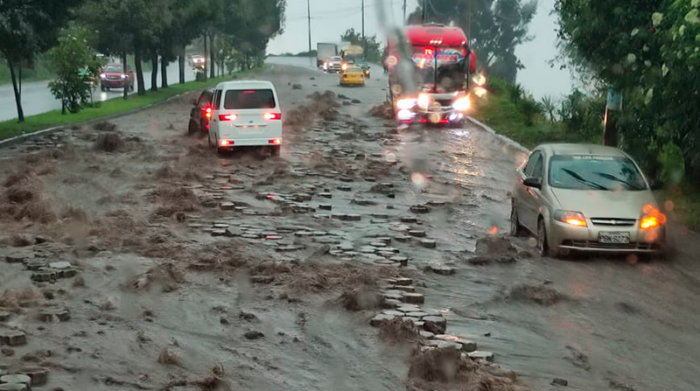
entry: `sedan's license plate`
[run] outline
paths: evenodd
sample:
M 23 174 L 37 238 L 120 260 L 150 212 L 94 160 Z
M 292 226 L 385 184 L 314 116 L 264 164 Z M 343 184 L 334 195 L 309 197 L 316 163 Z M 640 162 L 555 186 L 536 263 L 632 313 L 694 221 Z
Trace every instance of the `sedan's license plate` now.
M 630 236 L 629 232 L 601 232 L 599 235 L 599 243 L 625 244 L 630 243 Z

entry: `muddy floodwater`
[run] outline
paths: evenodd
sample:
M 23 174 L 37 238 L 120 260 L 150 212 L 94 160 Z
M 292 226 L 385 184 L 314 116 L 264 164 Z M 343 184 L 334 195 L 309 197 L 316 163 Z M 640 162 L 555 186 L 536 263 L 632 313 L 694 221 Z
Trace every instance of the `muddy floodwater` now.
M 460 128 L 401 128 L 368 112 L 386 100 L 387 79 L 378 68 L 363 88 L 340 88 L 337 77 L 277 58 L 271 69 L 256 77 L 274 82 L 282 103 L 285 126 L 281 159 L 251 148 L 218 155 L 208 147 L 206 137 L 187 135 L 191 93 L 147 110 L 110 121 L 71 128 L 0 150 L 0 383 L 19 383 L 27 374 L 37 390 L 373 390 L 559 390 L 644 390 L 700 390 L 700 236 L 681 227 L 671 226 L 674 255 L 660 258 L 577 256 L 561 260 L 537 257 L 532 237 L 508 238 L 511 192 L 516 166 L 525 160 L 526 152 L 472 122 Z

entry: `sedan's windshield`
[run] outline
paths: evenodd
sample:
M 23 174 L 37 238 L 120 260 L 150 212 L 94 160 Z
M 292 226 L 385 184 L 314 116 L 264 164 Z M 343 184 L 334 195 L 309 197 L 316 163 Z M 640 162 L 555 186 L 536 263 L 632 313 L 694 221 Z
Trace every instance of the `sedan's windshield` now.
M 121 72 L 123 71 L 123 67 L 119 65 L 108 65 L 105 67 L 105 71 L 108 72 L 112 72 L 116 73 Z
M 557 188 L 579 190 L 602 190 L 607 191 L 620 190 L 638 191 L 648 189 L 637 167 L 629 158 L 621 157 L 579 155 L 553 156 L 550 161 L 549 182 L 552 187 Z

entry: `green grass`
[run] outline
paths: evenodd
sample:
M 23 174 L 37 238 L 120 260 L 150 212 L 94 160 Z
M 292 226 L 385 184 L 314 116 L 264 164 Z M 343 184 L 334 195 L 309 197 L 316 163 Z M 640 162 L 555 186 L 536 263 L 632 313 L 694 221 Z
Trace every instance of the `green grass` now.
M 579 134 L 568 132 L 561 123 L 551 123 L 543 118 L 539 118 L 533 126 L 526 126 L 526 117 L 516 105 L 510 99 L 506 92 L 498 94 L 489 94 L 483 99 L 475 99 L 473 117 L 486 124 L 499 133 L 531 149 L 540 144 L 550 142 L 586 142 L 599 143 L 601 139 L 587 139 Z
M 211 79 L 206 82 L 198 82 L 194 81 L 181 84 L 172 84 L 166 89 L 160 89 L 156 92 L 148 91 L 145 96 L 130 95 L 128 99 L 115 98 L 101 103 L 99 107 L 92 108 L 88 107 L 75 114 L 62 114 L 60 110 L 53 111 L 26 117 L 24 123 L 19 123 L 16 119 L 0 122 L 0 140 L 10 138 L 22 134 L 30 133 L 44 129 L 59 126 L 68 126 L 82 122 L 125 112 L 156 103 L 185 92 L 199 90 L 226 80 L 231 80 L 233 76 L 225 76 Z M 247 76 L 265 70 L 267 66 L 260 68 L 234 74 L 238 78 Z
M 669 200 L 673 202 L 673 206 L 674 214 L 680 223 L 687 225 L 690 229 L 695 231 L 700 232 L 700 189 L 694 187 L 689 185 L 681 185 L 681 186 L 666 190 L 657 195 L 657 199 L 663 204 Z

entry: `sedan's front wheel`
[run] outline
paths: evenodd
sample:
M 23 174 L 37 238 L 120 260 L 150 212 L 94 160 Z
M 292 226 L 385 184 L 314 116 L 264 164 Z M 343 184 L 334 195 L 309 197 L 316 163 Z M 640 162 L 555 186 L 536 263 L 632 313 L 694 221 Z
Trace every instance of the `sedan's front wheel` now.
M 510 235 L 514 237 L 522 236 L 523 232 L 522 226 L 520 224 L 519 219 L 517 213 L 517 209 L 515 204 L 515 200 L 512 200 L 512 209 L 510 219 Z
M 544 221 L 541 217 L 538 222 L 538 227 L 537 246 L 538 252 L 540 256 L 545 257 L 549 255 L 549 250 L 546 235 L 546 229 Z

